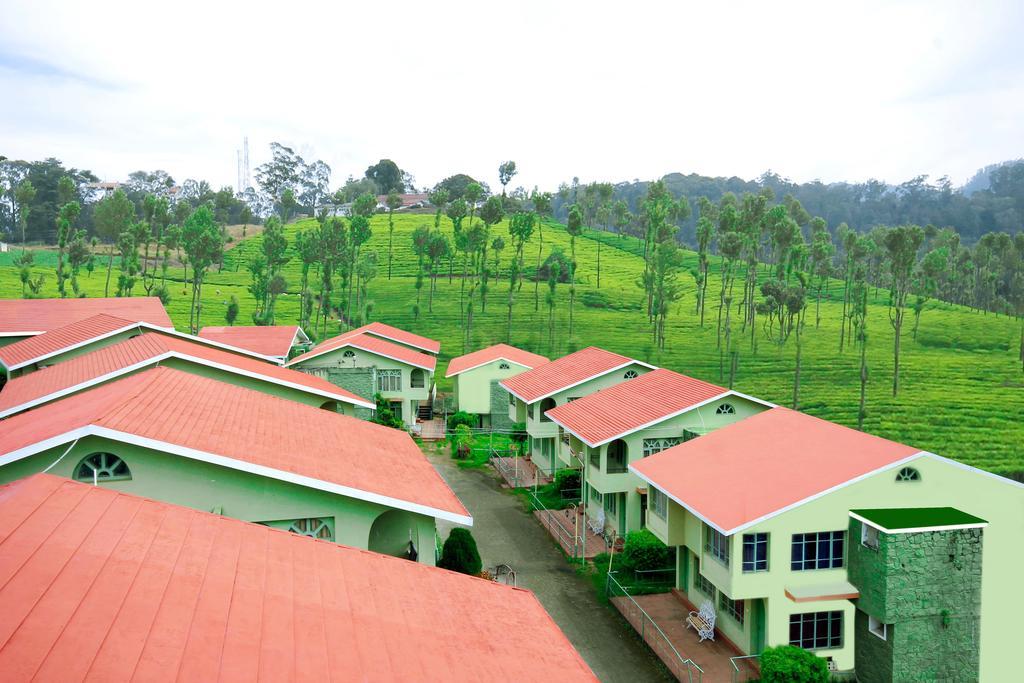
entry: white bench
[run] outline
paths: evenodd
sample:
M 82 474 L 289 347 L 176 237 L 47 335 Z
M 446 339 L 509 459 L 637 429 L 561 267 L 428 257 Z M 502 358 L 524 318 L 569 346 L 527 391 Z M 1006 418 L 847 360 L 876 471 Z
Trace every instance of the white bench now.
M 716 615 L 711 601 L 704 601 L 698 611 L 690 611 L 686 619 L 687 628 L 694 628 L 697 632 L 700 638 L 700 642 L 707 640 L 714 640 L 714 628 L 716 619 Z
M 588 526 L 595 535 L 603 536 L 606 522 L 606 517 L 604 509 L 600 508 L 596 516 L 590 517 L 587 522 Z

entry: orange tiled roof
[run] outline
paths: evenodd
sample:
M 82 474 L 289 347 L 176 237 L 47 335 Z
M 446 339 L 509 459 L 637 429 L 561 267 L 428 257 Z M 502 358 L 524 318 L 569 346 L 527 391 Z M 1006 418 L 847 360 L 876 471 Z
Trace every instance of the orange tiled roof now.
M 436 357 L 428 354 L 419 352 L 370 334 L 354 330 L 347 333 L 325 340 L 307 352 L 292 359 L 286 365 L 291 366 L 305 362 L 317 356 L 350 346 L 433 372 L 436 366 Z
M 529 404 L 572 386 L 632 363 L 647 364 L 594 346 L 588 347 L 502 381 L 501 385 L 520 399 Z
M 325 380 L 308 374 L 184 339 L 146 331 L 140 335 L 25 375 L 9 381 L 0 394 L 0 417 L 25 409 L 68 393 L 85 389 L 90 385 L 117 375 L 157 364 L 171 356 L 222 366 L 225 370 L 260 376 L 271 382 L 292 384 L 330 398 L 369 408 L 376 407 L 369 399 L 360 397 Z
M 40 473 L 0 488 L 0 602 L 0 668 L 6 680 L 209 681 L 380 681 L 473 682 L 485 680 L 595 682 L 596 677 L 531 592 L 429 566 Z
M 596 446 L 683 412 L 724 394 L 729 393 L 727 389 L 666 369 L 657 369 L 632 379 L 546 411 L 549 417 L 592 446 Z
M 389 506 L 468 523 L 468 513 L 407 433 L 267 394 L 166 367 L 156 367 L 0 420 L 0 455 L 27 456 L 39 450 L 43 441 L 56 438 L 58 443 L 92 432 L 127 441 L 144 439 L 159 442 L 158 448 L 176 448 L 185 457 L 205 458 L 207 453 L 232 460 L 235 468 L 357 498 L 385 497 Z
M 633 463 L 628 468 L 724 533 L 731 534 L 789 507 L 878 470 L 901 463 L 919 453 L 919 449 L 845 427 L 782 407 L 775 407 Z
M 39 334 L 60 327 L 103 313 L 133 321 L 143 321 L 162 327 L 174 327 L 159 299 L 155 297 L 121 297 L 115 298 L 20 299 L 0 300 L 0 336 Z
M 297 337 L 306 337 L 298 326 L 212 326 L 202 328 L 199 332 L 199 337 L 255 352 L 267 356 L 287 358 L 290 351 L 295 342 Z
M 0 362 L 10 369 L 89 341 L 98 337 L 131 327 L 135 322 L 119 317 L 101 313 L 14 343 L 0 348 Z
M 528 370 L 549 362 L 546 357 L 523 350 L 513 346 L 501 343 L 451 359 L 447 365 L 446 377 L 451 377 L 466 371 L 497 360 L 506 360 L 523 367 L 523 369 Z
M 347 334 L 367 333 L 375 336 L 413 346 L 432 354 L 437 354 L 440 350 L 440 342 L 435 340 L 400 329 L 382 322 L 373 322 L 348 332 Z

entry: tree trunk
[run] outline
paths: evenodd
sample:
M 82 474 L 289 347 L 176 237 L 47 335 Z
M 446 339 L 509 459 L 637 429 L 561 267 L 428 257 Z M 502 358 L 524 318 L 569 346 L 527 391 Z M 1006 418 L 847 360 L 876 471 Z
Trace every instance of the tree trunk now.
M 902 311 L 897 310 L 894 321 L 894 361 L 893 376 L 892 395 L 897 397 L 899 386 L 900 347 L 901 343 Z
M 539 310 L 539 284 L 540 280 L 539 275 L 539 269 L 541 264 L 543 241 L 543 233 L 542 228 L 539 231 L 539 240 L 537 256 L 537 265 L 535 273 L 535 312 Z
M 108 253 L 108 266 L 105 287 L 104 293 L 104 297 L 109 297 L 109 287 L 111 275 L 112 267 L 113 249 L 113 245 L 110 245 Z
M 858 429 L 862 430 L 865 417 L 866 417 L 866 387 L 868 379 L 868 372 L 866 358 L 866 338 L 861 340 L 860 386 L 860 392 L 858 416 Z M 862 336 L 865 333 L 861 332 Z
M 793 401 L 793 410 L 799 410 L 799 396 L 801 376 L 802 345 L 801 336 L 801 332 L 799 328 L 800 323 L 798 322 L 798 327 L 796 333 L 796 360 L 794 380 Z

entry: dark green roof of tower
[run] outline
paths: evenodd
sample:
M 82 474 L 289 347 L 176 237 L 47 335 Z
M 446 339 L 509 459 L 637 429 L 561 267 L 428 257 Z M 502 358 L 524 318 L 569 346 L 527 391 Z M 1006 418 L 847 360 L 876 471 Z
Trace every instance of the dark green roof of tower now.
M 895 533 L 950 528 L 965 528 L 985 526 L 987 521 L 952 507 L 929 507 L 927 508 L 897 508 L 855 509 L 850 511 L 852 515 L 865 521 L 885 531 Z

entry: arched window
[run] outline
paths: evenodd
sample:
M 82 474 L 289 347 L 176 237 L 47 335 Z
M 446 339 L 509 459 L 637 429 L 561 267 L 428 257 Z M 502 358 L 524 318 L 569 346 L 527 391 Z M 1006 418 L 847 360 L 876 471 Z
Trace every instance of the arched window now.
M 546 411 L 552 409 L 557 405 L 554 399 L 549 397 L 542 400 L 539 407 L 540 421 L 548 422 L 552 419 L 546 415 Z
M 620 439 L 616 439 L 608 444 L 607 448 L 606 469 L 606 473 L 623 473 L 627 472 L 628 460 L 628 448 L 626 443 Z
M 920 481 L 921 479 L 919 472 L 915 469 L 910 467 L 904 467 L 896 474 L 896 481 L 901 482 Z
M 410 384 L 411 388 L 425 388 L 425 375 L 423 369 L 412 369 L 410 376 Z
M 321 404 L 320 409 L 327 410 L 333 412 L 338 412 L 338 405 L 337 401 L 333 400 L 328 400 Z
M 509 363 L 503 361 L 503 362 L 499 363 L 499 369 L 503 370 L 507 370 L 511 368 L 510 367 Z
M 293 533 L 314 538 L 333 541 L 334 535 L 328 519 L 323 518 L 294 519 L 289 526 L 288 530 Z
M 343 353 L 343 357 L 346 358 L 353 358 L 355 357 L 355 353 L 354 351 L 350 349 L 346 349 Z
M 723 403 L 716 408 L 716 414 L 735 414 L 735 409 L 733 405 L 728 403 Z
M 90 483 L 101 481 L 128 480 L 132 478 L 130 470 L 126 463 L 119 457 L 111 453 L 103 452 L 98 452 L 85 457 L 77 466 L 73 476 L 77 480 Z
M 638 377 L 638 371 L 630 369 L 625 372 L 623 376 L 626 380 L 632 379 Z

